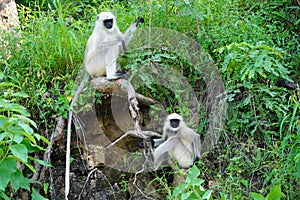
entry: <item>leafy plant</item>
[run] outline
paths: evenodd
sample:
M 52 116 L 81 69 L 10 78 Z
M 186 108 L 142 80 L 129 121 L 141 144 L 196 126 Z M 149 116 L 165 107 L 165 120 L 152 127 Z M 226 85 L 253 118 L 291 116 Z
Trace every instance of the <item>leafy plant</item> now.
M 283 66 L 280 61 L 283 57 L 282 50 L 271 47 L 261 43 L 254 45 L 244 42 L 240 43 L 233 43 L 224 47 L 218 49 L 219 53 L 223 53 L 226 49 L 227 53 L 225 57 L 224 64 L 220 71 L 227 75 L 228 84 L 239 82 L 243 83 L 250 82 L 252 83 L 257 82 L 263 82 L 274 81 L 280 77 L 283 78 L 288 78 L 288 69 Z
M 121 174 L 121 181 L 120 179 L 119 183 L 121 187 L 122 192 L 127 192 L 128 188 L 128 180 L 124 179 L 126 178 L 126 174 Z
M 175 188 L 172 194 L 172 197 L 182 200 L 202 199 L 206 199 L 208 200 L 212 199 L 212 190 L 206 190 L 201 186 L 204 182 L 204 180 L 198 178 L 198 177 L 200 173 L 200 171 L 195 165 L 187 171 L 186 183 L 178 186 Z
M 258 193 L 252 192 L 251 191 L 251 196 L 253 200 L 280 200 L 282 195 L 281 188 L 281 186 L 280 185 L 276 185 L 274 186 L 273 186 L 267 196 L 265 197 L 262 195 Z
M 184 117 L 189 118 L 191 111 L 191 105 L 189 105 L 192 95 L 196 95 L 196 93 L 202 90 L 205 86 L 194 89 L 193 86 L 200 82 L 201 78 L 200 73 L 185 60 L 179 56 L 167 51 L 161 50 L 146 49 L 143 51 L 131 52 L 125 56 L 126 62 L 125 68 L 131 71 L 131 75 L 129 79 L 137 90 L 139 92 L 159 101 L 168 113 L 176 112 L 181 113 Z M 156 117 L 156 112 L 160 112 L 162 108 L 154 106 L 151 106 L 152 110 L 151 115 Z M 200 104 L 198 109 L 204 109 Z
M 209 52 L 219 68 L 226 86 L 229 105 L 228 120 L 215 151 L 203 158 L 208 169 L 200 175 L 211 177 L 220 183 L 219 192 L 213 194 L 221 199 L 249 199 L 251 190 L 266 194 L 271 185 L 280 185 L 286 199 L 299 199 L 299 192 L 294 189 L 299 188 L 300 168 L 300 159 L 299 90 L 291 91 L 276 87 L 274 83 L 278 77 L 291 79 L 298 84 L 300 75 L 299 10 L 299 1 L 276 0 L 272 1 L 232 0 L 196 0 L 154 1 L 94 1 L 28 0 L 18 1 L 21 33 L 16 37 L 10 37 L 1 31 L 0 70 L 6 75 L 0 74 L 1 85 L 6 89 L 0 89 L 1 102 L 16 109 L 22 105 L 27 108 L 39 129 L 51 129 L 54 125 L 53 115 L 66 115 L 76 82 L 75 77 L 82 64 L 85 44 L 93 28 L 96 14 L 102 11 L 113 11 L 117 17 L 120 28 L 123 32 L 139 16 L 144 17 L 146 23 L 140 28 L 161 27 L 176 30 L 197 40 L 202 47 Z M 159 80 L 164 79 L 171 70 L 175 69 L 185 76 L 195 91 L 203 91 L 202 85 L 198 80 L 201 74 L 193 71 L 194 67 L 170 52 L 145 50 L 129 55 L 127 66 L 137 78 L 141 74 L 138 67 L 146 67 L 151 59 L 168 67 L 159 69 Z M 161 101 L 169 112 L 190 113 L 184 101 L 181 107 L 178 103 L 178 97 L 185 97 L 178 79 L 169 84 L 178 91 L 177 95 L 167 86 L 157 85 L 151 74 L 140 77 L 145 84 L 139 88 L 139 92 Z M 7 120 L 18 131 L 25 130 L 16 123 L 22 121 L 30 127 L 34 127 L 26 114 L 26 121 L 21 113 L 4 111 L 1 115 L 1 120 Z M 20 134 L 12 138 L 10 134 L 3 138 L 1 149 L 8 157 L 12 157 L 20 139 Z M 28 180 L 32 172 L 22 161 L 6 157 L 3 162 L 22 163 L 23 169 L 15 169 L 15 164 L 11 167 L 15 172 L 10 172 L 12 177 L 22 173 L 24 177 L 24 186 L 29 186 Z M 38 143 L 37 135 L 33 134 L 29 139 L 22 136 L 27 143 L 20 142 L 28 148 L 37 146 L 31 141 L 32 137 Z M 5 192 L 1 191 L 2 198 L 12 190 L 12 183 L 8 182 Z M 160 107 L 153 107 L 152 112 L 159 112 Z M 205 122 L 205 110 L 200 117 Z M 29 150 L 27 160 L 31 165 L 30 155 Z M 197 132 L 201 132 L 206 128 L 201 126 Z M 32 188 L 32 196 L 38 197 Z M 170 186 L 167 194 L 172 196 Z M 82 105 L 87 97 L 83 95 Z M 15 120 L 10 120 L 12 112 Z M 87 91 L 88 96 L 94 94 Z M 1 128 L 1 136 L 5 132 Z M 7 176 L 1 174 L 0 179 Z
M 45 149 L 37 143 L 40 141 L 46 142 L 50 146 L 50 142 L 42 136 L 34 132 L 32 127 L 37 128 L 35 122 L 30 119 L 29 114 L 24 107 L 15 102 L 15 98 L 26 97 L 28 96 L 23 93 L 5 92 L 0 94 L 0 196 L 7 199 L 6 193 L 9 192 L 16 195 L 20 187 L 30 191 L 31 187 L 30 183 L 38 183 L 30 179 L 24 173 L 24 167 L 30 169 L 32 173 L 36 173 L 33 163 L 34 161 L 42 165 L 50 166 L 50 164 L 44 161 L 31 156 L 34 152 Z M 0 85 L 0 92 L 5 87 L 14 85 L 3 82 Z M 36 193 L 34 189 L 33 187 L 31 192 Z

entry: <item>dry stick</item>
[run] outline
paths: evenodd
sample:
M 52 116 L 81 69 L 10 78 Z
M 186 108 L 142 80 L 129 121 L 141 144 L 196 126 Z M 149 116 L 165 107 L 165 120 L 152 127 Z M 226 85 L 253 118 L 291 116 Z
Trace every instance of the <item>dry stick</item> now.
M 139 113 L 138 102 L 135 96 L 135 91 L 133 87 L 130 83 L 131 82 L 126 82 L 125 80 L 120 83 L 124 86 L 125 86 L 128 92 L 129 109 L 132 117 L 135 123 L 135 131 L 136 135 L 144 139 L 144 143 L 145 145 L 147 144 L 146 139 L 146 137 L 141 130 L 139 123 L 140 116 Z M 145 198 L 149 199 L 152 197 L 149 197 L 136 185 L 137 175 L 145 171 L 145 166 L 148 161 L 148 157 L 146 156 L 144 164 L 143 163 L 143 168 L 135 174 L 134 182 L 133 183 L 137 189 Z
M 81 191 L 78 197 L 78 200 L 82 199 L 81 198 L 81 196 L 89 179 L 92 174 L 97 170 L 99 169 L 95 168 L 91 171 L 90 171 L 83 186 Z
M 140 136 L 136 134 L 136 130 L 131 130 L 129 131 L 128 131 L 121 136 L 113 142 L 106 146 L 105 148 L 107 148 L 107 149 L 113 146 L 117 143 L 124 138 L 129 135 L 137 137 L 143 138 L 145 137 L 140 137 Z M 162 135 L 155 132 L 149 131 L 141 131 L 141 135 L 144 136 L 152 136 L 159 137 L 159 139 Z
M 56 122 L 56 126 L 54 131 L 51 135 L 50 140 L 50 145 L 47 146 L 47 150 L 44 152 L 43 159 L 44 160 L 49 161 L 47 162 L 51 163 L 51 150 L 52 146 L 54 143 L 62 138 L 64 134 L 64 130 L 65 122 L 62 116 L 59 116 L 55 118 Z M 37 169 L 36 170 L 39 174 L 40 176 L 38 180 L 40 181 L 38 182 L 44 182 L 45 178 L 46 170 L 50 167 L 44 166 L 43 167 L 41 170 Z M 50 187 L 53 188 L 54 188 L 53 180 L 53 176 L 51 168 L 49 169 L 50 179 Z M 54 190 L 55 189 L 51 190 L 51 197 L 54 197 Z M 31 179 L 33 179 L 34 177 Z M 39 172 L 40 171 L 42 172 Z
M 34 174 L 31 179 L 31 180 L 36 181 L 38 180 L 40 174 L 41 166 L 39 163 L 35 162 L 34 163 L 35 168 L 34 166 L 34 168 L 36 172 L 35 174 L 34 172 Z M 36 159 L 38 159 L 38 156 L 36 155 L 33 157 Z
M 141 133 L 141 129 L 139 125 L 139 121 L 140 117 L 139 113 L 138 102 L 135 95 L 135 91 L 133 87 L 130 82 L 129 82 L 125 80 L 119 80 L 119 81 L 123 87 L 124 86 L 127 89 L 128 95 L 129 108 L 131 115 L 132 119 L 133 118 L 135 126 L 135 130 L 137 135 L 143 138 L 147 138 Z
M 98 173 L 101 173 L 104 178 L 108 183 L 111 189 L 114 191 L 115 190 L 114 189 L 107 177 L 105 176 L 101 170 L 97 170 L 100 172 Z M 113 193 L 114 199 L 116 200 L 116 197 L 114 192 Z
M 148 161 L 148 156 L 145 156 L 145 160 L 146 159 L 143 165 L 143 168 L 139 171 L 135 173 L 133 184 L 136 188 L 142 195 L 148 199 L 153 199 L 152 197 L 148 197 L 137 185 L 136 183 L 137 179 L 137 175 L 141 173 L 145 170 L 145 166 Z
M 50 140 L 50 144 L 52 144 L 53 146 L 54 143 L 62 138 L 64 134 L 64 130 L 65 122 L 62 116 L 59 116 L 55 118 L 56 122 L 56 126 L 54 131 L 51 135 Z M 36 162 L 35 161 L 35 166 L 34 168 L 37 173 L 36 173 L 32 176 L 31 180 L 35 181 L 44 182 L 45 178 L 45 175 L 46 171 L 49 167 L 44 165 L 42 169 L 41 165 Z M 51 157 L 50 159 L 51 153 L 51 145 L 48 145 L 47 148 L 48 149 L 44 152 L 43 159 L 51 163 Z M 49 172 L 50 174 L 50 186 L 53 187 L 53 185 L 52 172 L 50 168 Z M 53 192 L 51 192 L 51 196 L 53 197 Z M 34 157 L 37 158 L 37 156 Z
M 102 173 L 102 171 L 96 168 L 95 168 L 91 171 L 90 171 L 85 182 L 79 195 L 78 200 L 82 199 L 81 198 L 81 196 L 84 191 L 86 185 L 91 175 L 96 171 L 98 171 L 100 174 L 101 172 L 101 174 L 108 183 L 111 189 L 114 191 L 115 190 L 114 189 L 107 177 Z M 116 200 L 116 197 L 114 192 L 113 193 L 114 199 Z

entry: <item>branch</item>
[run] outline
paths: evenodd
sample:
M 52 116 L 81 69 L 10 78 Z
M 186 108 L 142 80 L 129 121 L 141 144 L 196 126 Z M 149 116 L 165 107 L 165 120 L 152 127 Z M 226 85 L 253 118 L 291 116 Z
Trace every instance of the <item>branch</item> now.
M 150 131 L 141 131 L 141 133 L 142 137 L 136 133 L 136 130 L 131 130 L 129 131 L 128 131 L 121 136 L 113 142 L 106 147 L 106 149 L 107 149 L 114 145 L 124 138 L 129 135 L 142 138 L 143 140 L 145 138 L 142 136 L 151 136 L 160 137 L 158 138 L 162 137 L 162 135 L 158 133 Z
M 107 80 L 107 78 L 105 77 L 99 77 L 97 78 L 96 78 L 91 81 L 91 85 L 96 88 L 99 92 L 103 93 L 114 94 L 122 96 L 127 96 L 128 92 L 127 88 L 124 82 L 128 82 L 126 80 L 122 79 L 120 79 L 112 81 Z M 157 101 L 151 98 L 145 96 L 141 94 L 135 93 L 135 90 L 134 92 L 134 96 L 138 101 L 140 103 L 147 106 L 156 104 L 158 102 Z M 134 90 L 132 86 L 131 86 L 133 90 Z

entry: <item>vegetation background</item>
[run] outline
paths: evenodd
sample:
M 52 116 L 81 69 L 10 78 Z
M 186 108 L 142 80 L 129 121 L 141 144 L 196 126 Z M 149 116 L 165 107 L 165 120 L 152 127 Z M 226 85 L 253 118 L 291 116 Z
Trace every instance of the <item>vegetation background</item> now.
M 34 168 L 34 161 L 46 166 L 51 164 L 33 157 L 34 152 L 43 150 L 48 138 L 47 133 L 55 128 L 55 117 L 62 116 L 66 119 L 77 73 L 82 64 L 86 42 L 93 29 L 96 14 L 102 11 L 111 11 L 117 15 L 119 28 L 123 31 L 139 16 L 145 17 L 145 26 L 149 26 L 173 29 L 185 34 L 199 42 L 203 49 L 211 55 L 222 76 L 228 96 L 229 110 L 222 136 L 214 150 L 204 157 L 198 165 L 200 178 L 206 181 L 203 185 L 212 190 L 212 198 L 217 199 L 279 199 L 300 199 L 300 89 L 291 90 L 275 85 L 280 78 L 292 81 L 297 84 L 300 80 L 300 0 L 190 0 L 160 1 L 156 0 L 142 1 L 116 1 L 35 0 L 17 0 L 20 23 L 18 38 L 1 31 L 0 70 L 0 197 L 5 198 L 13 197 L 22 188 L 30 190 L 33 198 L 42 199 L 39 193 L 47 197 L 47 184 L 44 184 L 44 191 L 38 191 L 32 187 Z M 177 58 L 172 63 L 187 72 L 190 84 L 196 87 L 198 73 L 194 72 L 192 66 L 182 64 L 181 60 Z M 142 92 L 146 95 L 162 101 L 166 98 L 160 89 L 150 84 Z M 138 52 L 131 55 L 131 64 L 145 57 L 146 53 L 141 56 Z M 178 111 L 178 107 L 168 104 L 169 111 Z M 191 192 L 189 186 L 183 192 Z M 174 55 L 164 56 L 165 60 Z M 202 130 L 199 124 L 198 133 Z M 171 101 L 176 101 L 171 95 Z M 10 41 L 7 45 L 4 41 Z

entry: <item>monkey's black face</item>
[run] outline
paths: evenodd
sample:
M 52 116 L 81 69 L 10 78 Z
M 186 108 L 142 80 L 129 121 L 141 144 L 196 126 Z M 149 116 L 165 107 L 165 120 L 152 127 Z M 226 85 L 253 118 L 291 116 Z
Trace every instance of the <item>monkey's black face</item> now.
M 179 119 L 171 119 L 170 121 L 170 125 L 172 128 L 176 128 L 179 127 L 180 121 Z
M 113 26 L 113 19 L 107 19 L 103 21 L 104 25 L 107 29 L 111 29 Z

